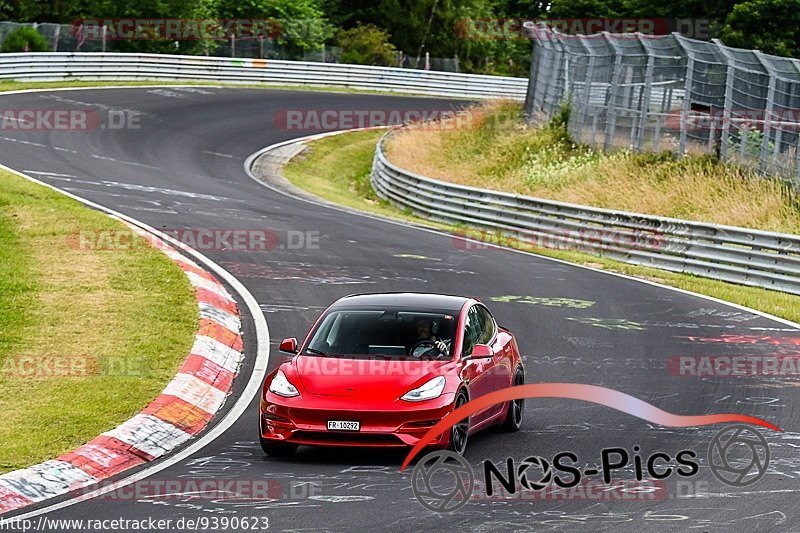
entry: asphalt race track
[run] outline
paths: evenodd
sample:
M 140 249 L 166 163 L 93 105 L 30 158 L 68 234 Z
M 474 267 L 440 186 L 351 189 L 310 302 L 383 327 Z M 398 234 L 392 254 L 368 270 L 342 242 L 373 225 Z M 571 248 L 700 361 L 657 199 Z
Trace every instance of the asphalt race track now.
M 232 427 L 198 453 L 156 474 L 152 480 L 273 480 L 275 500 L 223 497 L 214 500 L 187 493 L 138 497 L 112 493 L 49 512 L 47 518 L 95 518 L 268 517 L 270 529 L 301 531 L 413 531 L 464 530 L 501 532 L 530 528 L 557 530 L 800 530 L 800 430 L 800 381 L 795 377 L 679 377 L 667 372 L 667 360 L 673 356 L 797 354 L 800 332 L 791 326 L 723 304 L 649 284 L 520 253 L 493 249 L 466 249 L 449 236 L 348 213 L 289 197 L 254 182 L 243 170 L 243 160 L 266 145 L 311 133 L 274 127 L 273 115 L 292 109 L 350 109 L 439 108 L 460 105 L 440 99 L 203 87 L 199 88 L 142 88 L 29 93 L 1 96 L 4 109 L 60 109 L 131 110 L 141 113 L 141 128 L 120 130 L 0 132 L 1 163 L 159 228 L 270 229 L 285 245 L 268 251 L 202 250 L 238 278 L 258 300 L 269 325 L 271 339 L 270 370 L 288 358 L 276 350 L 281 337 L 303 336 L 323 308 L 340 296 L 360 292 L 407 290 L 467 294 L 487 302 L 500 323 L 515 332 L 527 366 L 526 382 L 573 382 L 599 385 L 622 391 L 676 414 L 743 413 L 761 417 L 785 429 L 783 434 L 762 429 L 772 456 L 766 476 L 749 487 L 730 487 L 715 479 L 706 462 L 708 442 L 721 427 L 665 428 L 601 406 L 572 400 L 527 400 L 523 429 L 515 435 L 489 431 L 471 437 L 466 457 L 480 475 L 485 458 L 504 465 L 508 456 L 520 461 L 531 455 L 549 458 L 564 450 L 578 455 L 581 468 L 599 465 L 602 448 L 640 446 L 643 455 L 696 450 L 702 463 L 696 477 L 667 477 L 657 498 L 620 498 L 618 494 L 495 501 L 480 498 L 447 515 L 422 508 L 411 491 L 411 470 L 399 473 L 403 452 L 303 448 L 291 459 L 265 458 L 257 442 L 257 399 Z M 252 322 L 243 307 L 245 350 L 250 366 L 255 352 Z M 319 237 L 318 245 L 287 246 L 287 234 Z M 244 367 L 233 394 L 240 395 L 252 367 Z M 631 480 L 632 466 L 616 473 Z

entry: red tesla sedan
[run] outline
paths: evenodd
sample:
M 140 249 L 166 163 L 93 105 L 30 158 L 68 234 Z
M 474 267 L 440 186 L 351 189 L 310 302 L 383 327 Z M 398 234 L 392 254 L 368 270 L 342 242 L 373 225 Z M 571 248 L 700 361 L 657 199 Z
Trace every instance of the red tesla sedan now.
M 265 378 L 260 405 L 259 426 L 261 447 L 269 455 L 285 455 L 293 453 L 299 445 L 324 446 L 366 446 L 395 447 L 412 446 L 437 422 L 456 408 L 478 396 L 524 382 L 524 368 L 513 333 L 497 325 L 486 305 L 472 298 L 424 293 L 384 293 L 347 296 L 338 300 L 321 315 L 301 345 L 295 338 L 284 339 L 279 346 L 281 351 L 295 354 L 291 360 L 282 364 Z M 492 406 L 462 421 L 434 442 L 433 446 L 463 453 L 469 435 L 496 424 L 509 431 L 518 431 L 522 421 L 524 400 L 517 400 Z

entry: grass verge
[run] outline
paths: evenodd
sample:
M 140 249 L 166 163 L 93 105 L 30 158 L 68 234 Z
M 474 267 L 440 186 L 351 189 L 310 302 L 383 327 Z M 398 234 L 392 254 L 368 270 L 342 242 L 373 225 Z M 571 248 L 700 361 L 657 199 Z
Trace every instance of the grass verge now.
M 790 188 L 777 179 L 766 179 L 734 165 L 724 164 L 709 156 L 690 155 L 679 159 L 668 152 L 658 154 L 638 153 L 622 150 L 606 153 L 572 142 L 561 121 L 546 127 L 531 128 L 525 125 L 520 104 L 508 101 L 496 101 L 474 106 L 465 112 L 457 128 L 414 128 L 403 130 L 388 143 L 387 157 L 400 167 L 440 180 L 597 207 L 788 233 L 800 233 L 800 201 Z
M 60 455 L 125 421 L 155 398 L 176 372 L 190 349 L 198 323 L 196 302 L 188 279 L 171 260 L 127 229 L 124 225 L 65 196 L 7 172 L 0 172 L 0 413 L 0 474 Z M 128 234 L 122 242 L 134 243 L 127 250 L 80 246 L 79 236 L 89 237 L 84 242 L 96 242 L 95 237 Z
M 347 133 L 320 139 L 311 143 L 308 150 L 288 163 L 284 168 L 284 176 L 293 184 L 325 199 L 354 209 L 465 234 L 465 228 L 432 223 L 377 198 L 369 183 L 369 176 L 376 142 L 384 132 L 374 130 Z M 800 297 L 764 289 L 736 285 L 716 280 L 667 272 L 656 269 L 637 266 L 585 253 L 541 248 L 533 248 L 526 246 L 525 250 L 551 257 L 619 273 L 710 296 L 772 314 L 800 323 Z M 487 240 L 485 232 L 475 231 L 472 235 L 481 240 Z M 500 244 L 515 246 L 516 241 L 507 241 Z

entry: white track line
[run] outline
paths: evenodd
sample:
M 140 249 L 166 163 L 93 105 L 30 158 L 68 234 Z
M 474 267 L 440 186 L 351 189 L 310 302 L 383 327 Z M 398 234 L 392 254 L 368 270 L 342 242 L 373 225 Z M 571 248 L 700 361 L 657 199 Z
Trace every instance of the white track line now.
M 257 347 L 254 365 L 250 378 L 242 394 L 224 417 L 210 430 L 182 450 L 136 473 L 92 491 L 73 498 L 13 517 L 16 520 L 29 518 L 58 510 L 121 488 L 146 478 L 179 462 L 202 449 L 221 435 L 239 419 L 246 410 L 254 396 L 259 394 L 269 361 L 269 345 L 270 341 L 267 323 L 258 303 L 242 283 L 220 266 L 199 252 L 172 237 L 133 218 L 52 186 L 16 170 L 0 164 L 0 168 L 56 191 L 89 206 L 104 212 L 113 218 L 125 221 L 153 234 L 166 241 L 173 246 L 194 257 L 226 281 L 231 288 L 240 295 L 253 319 L 255 326 Z
M 307 203 L 368 218 L 443 236 L 452 237 L 450 233 L 416 224 L 367 213 L 353 209 L 324 202 L 315 201 L 295 195 L 258 179 L 251 170 L 252 165 L 259 156 L 274 149 L 294 143 L 311 141 L 325 137 L 359 130 L 341 130 L 306 136 L 280 142 L 266 147 L 250 155 L 244 162 L 244 170 L 250 178 L 267 188 L 285 196 Z M 592 267 L 526 251 L 493 244 L 495 246 L 511 252 L 535 257 L 570 266 L 621 278 L 700 298 L 760 316 L 800 330 L 800 324 L 761 311 L 713 297 L 635 277 Z M 485 244 L 480 241 L 462 236 L 458 238 L 477 244 Z M 378 129 L 376 128 L 361 128 L 365 129 Z
M 180 452 L 131 476 L 93 492 L 34 511 L 13 517 L 20 519 L 29 518 L 70 506 L 128 485 L 154 474 L 176 463 L 201 449 L 222 434 L 241 416 L 249 404 L 248 397 L 258 393 L 267 368 L 269 357 L 269 335 L 266 321 L 256 300 L 238 280 L 218 265 L 195 250 L 165 234 L 132 218 L 42 182 L 1 164 L 1 168 L 57 191 L 68 196 L 149 231 L 197 258 L 218 274 L 237 292 L 241 295 L 256 324 L 257 354 L 251 378 L 242 395 L 227 414 L 212 430 Z M 448 237 L 453 236 L 445 232 L 380 216 L 368 214 L 357 210 L 316 202 L 287 192 L 259 180 L 251 171 L 252 164 L 261 154 L 281 146 L 347 132 L 352 130 L 341 130 L 297 138 L 270 145 L 250 155 L 244 162 L 244 169 L 247 175 L 257 183 L 282 195 L 307 203 L 359 216 Z M 537 257 L 570 266 L 634 281 L 693 296 L 755 314 L 774 321 L 800 329 L 800 324 L 757 310 L 709 296 L 618 273 L 603 270 L 525 251 L 500 246 L 508 251 Z M 63 90 L 128 89 L 154 87 L 178 87 L 173 85 L 154 85 L 150 86 L 119 86 L 49 89 L 34 89 L 4 92 L 0 95 Z M 477 240 L 461 237 L 470 242 L 480 244 Z

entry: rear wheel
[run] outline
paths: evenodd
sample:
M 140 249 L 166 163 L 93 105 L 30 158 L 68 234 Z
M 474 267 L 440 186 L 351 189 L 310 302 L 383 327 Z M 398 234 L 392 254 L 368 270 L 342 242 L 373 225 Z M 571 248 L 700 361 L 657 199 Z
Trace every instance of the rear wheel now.
M 524 409 L 524 399 L 517 399 L 509 402 L 507 414 L 502 424 L 502 430 L 510 432 L 515 432 L 519 430 L 522 422 Z M 524 384 L 524 370 L 520 367 L 518 367 L 515 372 L 513 385 L 515 386 Z
M 469 417 L 455 424 L 451 429 L 450 442 L 447 449 L 461 455 L 464 453 L 467 444 L 469 428 Z M 468 399 L 465 393 L 463 391 L 458 394 L 454 406 L 455 410 L 467 403 Z
M 265 454 L 270 456 L 283 457 L 292 455 L 297 449 L 299 445 L 280 442 L 275 442 L 264 438 L 260 438 L 261 447 Z

